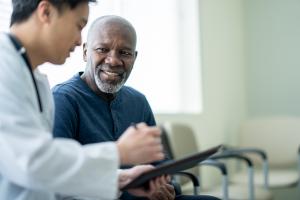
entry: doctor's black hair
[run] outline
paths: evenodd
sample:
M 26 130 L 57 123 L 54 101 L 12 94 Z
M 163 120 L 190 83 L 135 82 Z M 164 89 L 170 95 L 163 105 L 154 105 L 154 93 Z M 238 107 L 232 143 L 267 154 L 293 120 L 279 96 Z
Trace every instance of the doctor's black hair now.
M 11 17 L 11 19 L 10 26 L 14 25 L 13 24 L 22 22 L 27 20 L 37 8 L 39 3 L 43 0 L 12 0 L 13 10 Z M 65 6 L 67 6 L 72 9 L 76 8 L 80 3 L 89 2 L 97 2 L 97 0 L 46 0 L 49 2 L 61 12 Z

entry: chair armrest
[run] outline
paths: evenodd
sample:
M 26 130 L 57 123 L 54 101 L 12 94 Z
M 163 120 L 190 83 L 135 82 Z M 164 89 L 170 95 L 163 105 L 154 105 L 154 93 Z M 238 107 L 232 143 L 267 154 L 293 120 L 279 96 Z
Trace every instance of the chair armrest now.
M 211 159 L 207 159 L 207 160 L 200 162 L 199 165 L 203 165 L 212 166 L 217 168 L 221 171 L 222 175 L 226 175 L 227 176 L 228 174 L 226 165 L 224 163 Z
M 197 165 L 204 166 L 210 166 L 215 167 L 221 171 L 222 175 L 222 182 L 223 200 L 228 200 L 229 198 L 228 185 L 229 183 L 228 172 L 227 168 L 225 164 L 219 161 L 211 159 L 207 159 L 207 160 L 201 162 Z
M 267 190 L 269 187 L 269 165 L 267 153 L 263 150 L 258 148 L 248 148 L 250 147 L 242 148 L 237 148 L 228 146 L 224 146 L 223 149 L 224 151 L 222 152 L 227 153 L 227 152 L 230 153 L 247 154 L 256 154 L 261 157 L 261 158 L 263 162 L 263 166 L 264 182 L 264 186 Z M 300 147 L 299 150 L 300 152 Z
M 192 173 L 180 171 L 181 172 L 177 172 L 172 175 L 179 176 L 183 176 L 189 178 L 192 182 L 194 190 L 194 195 L 198 195 L 199 188 L 200 186 L 198 178 L 193 174 Z
M 247 157 L 243 155 L 237 153 L 227 152 L 223 152 L 223 153 L 215 155 L 208 157 L 211 159 L 236 159 L 244 161 L 247 165 L 249 167 L 253 167 L 253 162 Z
M 247 164 L 248 168 L 248 174 L 249 192 L 249 198 L 250 200 L 254 200 L 255 198 L 254 183 L 254 179 L 253 164 L 251 160 L 247 157 L 244 155 L 236 153 L 227 152 L 223 152 L 223 153 L 211 156 L 210 159 L 236 159 L 244 161 Z
M 228 146 L 224 146 L 223 149 L 224 152 L 241 153 L 249 153 L 258 154 L 263 160 L 267 160 L 268 158 L 267 159 L 267 154 L 264 150 L 257 148 L 248 147 L 244 148 L 232 147 Z

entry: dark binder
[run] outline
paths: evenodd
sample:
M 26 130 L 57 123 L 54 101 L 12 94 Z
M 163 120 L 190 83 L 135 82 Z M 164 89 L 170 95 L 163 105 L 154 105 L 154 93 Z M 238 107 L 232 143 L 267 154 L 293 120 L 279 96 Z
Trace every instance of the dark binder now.
M 195 166 L 200 162 L 205 160 L 206 159 L 210 156 L 218 152 L 218 151 L 222 146 L 223 145 L 219 145 L 209 149 L 191 155 L 178 160 L 172 160 L 165 162 L 164 163 L 160 165 L 155 167 L 154 169 L 144 173 L 139 176 L 132 181 L 121 189 L 122 191 L 133 188 L 142 187 L 148 187 L 148 182 L 152 179 L 158 176 L 160 176 L 166 174 L 173 174 L 177 172 L 191 168 Z

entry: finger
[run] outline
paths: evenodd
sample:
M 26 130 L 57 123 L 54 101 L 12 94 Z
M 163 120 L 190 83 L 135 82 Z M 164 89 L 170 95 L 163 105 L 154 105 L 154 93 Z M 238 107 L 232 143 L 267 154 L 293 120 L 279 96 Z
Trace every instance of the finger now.
M 155 193 L 157 194 L 157 198 L 160 200 L 169 200 L 168 195 L 167 197 L 162 189 L 160 189 Z
M 150 182 L 149 180 L 149 193 L 152 194 L 156 189 L 155 180 L 151 180 Z
M 162 149 L 161 145 L 156 145 L 158 146 L 149 146 L 145 148 L 147 149 L 144 149 L 145 154 L 146 152 L 145 157 L 148 156 L 148 159 L 149 157 L 151 161 L 152 159 L 156 161 L 156 160 L 160 160 L 164 159 L 165 155 L 162 150 Z
M 173 200 L 175 196 L 175 192 L 173 187 L 171 185 L 165 184 L 166 185 L 162 185 L 160 188 L 159 193 L 160 193 L 162 198 L 164 199 Z
M 149 198 L 151 200 L 161 200 L 160 196 L 159 196 L 158 192 L 154 192 Z
M 155 168 L 153 165 L 149 164 L 144 164 L 146 165 L 140 165 L 133 167 L 135 173 L 141 173 L 151 170 Z
M 156 188 L 160 188 L 161 184 L 160 178 L 162 177 L 158 177 L 154 180 L 154 184 Z
M 170 199 L 169 197 L 170 200 L 174 200 L 176 195 L 176 193 L 174 187 L 174 186 L 167 184 L 166 187 L 169 192 L 170 192 L 170 197 L 169 195 Z
M 157 148 L 149 149 L 150 150 L 146 153 L 148 154 L 148 158 L 149 158 L 151 159 L 147 162 L 150 163 L 154 161 L 160 161 L 164 159 L 165 158 L 165 154 L 160 150 L 162 148 L 158 147 L 155 147 Z
M 174 197 L 175 195 L 175 190 L 173 185 L 167 184 L 166 183 L 166 188 Z
M 162 153 L 163 152 L 163 148 L 161 144 L 154 143 L 156 142 L 153 140 L 152 143 L 150 143 L 148 147 L 145 147 L 149 149 L 148 150 L 153 152 L 154 153 Z
M 171 181 L 171 176 L 170 175 L 166 175 L 167 184 L 168 183 L 172 182 Z
M 162 187 L 164 187 L 167 183 L 166 178 L 163 174 L 163 176 L 158 177 L 156 181 L 157 186 Z
M 133 126 L 129 126 L 124 133 L 130 132 L 131 133 L 136 132 L 137 131 L 135 127 Z
M 166 176 L 167 175 L 164 175 L 160 177 L 159 180 L 160 184 L 162 185 L 166 185 L 168 182 Z
M 139 125 L 138 130 L 144 133 L 145 134 L 151 135 L 156 137 L 160 137 L 161 133 L 161 129 L 156 126 L 150 126 L 152 127 L 146 126 L 142 126 L 144 125 L 140 126 Z
M 162 141 L 161 143 L 161 139 L 160 137 L 152 136 L 154 135 L 145 134 L 142 139 L 143 139 L 143 142 L 148 145 L 152 148 L 155 147 L 159 147 L 161 151 L 162 149 L 163 151 Z
M 154 169 L 155 167 L 151 165 L 140 165 L 133 167 L 130 176 L 131 174 L 131 178 L 134 179 L 136 177 L 137 177 L 143 173 Z
M 153 126 L 154 127 L 148 127 L 148 130 L 146 130 L 154 136 L 159 137 L 161 136 L 161 129 L 157 127 Z
M 136 128 L 139 129 L 147 128 L 148 126 L 147 127 L 146 123 L 142 122 L 137 124 L 136 123 Z
M 160 152 L 156 154 L 155 157 L 154 161 L 163 160 L 165 158 L 165 154 L 161 152 Z

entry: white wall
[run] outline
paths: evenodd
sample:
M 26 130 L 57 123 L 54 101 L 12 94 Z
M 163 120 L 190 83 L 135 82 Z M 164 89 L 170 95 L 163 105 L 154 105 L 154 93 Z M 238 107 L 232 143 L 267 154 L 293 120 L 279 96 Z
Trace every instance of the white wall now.
M 247 83 L 249 90 L 249 116 L 254 117 L 270 115 L 293 115 L 300 116 L 300 108 L 299 104 L 300 100 L 300 0 L 252 0 L 246 2 L 245 6 L 246 10 L 247 50 L 248 59 L 247 74 L 248 79 Z
M 216 0 L 200 0 L 201 38 L 201 49 L 202 53 L 201 57 L 202 63 L 203 97 L 203 113 L 196 115 L 157 115 L 157 121 L 160 122 L 171 120 L 187 123 L 191 125 L 197 133 L 199 144 L 204 148 L 221 143 L 231 144 L 235 142 L 236 135 L 238 131 L 241 120 L 245 118 L 245 83 L 244 74 L 245 66 L 244 21 L 244 10 L 243 1 L 239 0 L 228 0 L 224 1 Z M 207 180 L 210 173 L 205 173 Z

